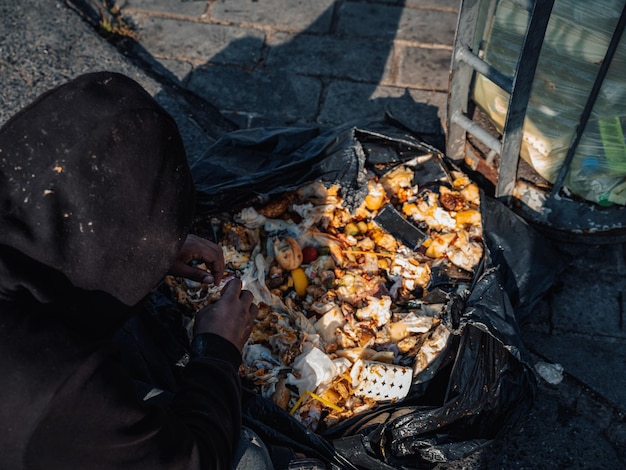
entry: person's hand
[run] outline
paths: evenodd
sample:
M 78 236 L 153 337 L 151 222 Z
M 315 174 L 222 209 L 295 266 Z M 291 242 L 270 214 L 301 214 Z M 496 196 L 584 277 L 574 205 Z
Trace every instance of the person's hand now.
M 175 260 L 169 272 L 172 276 L 182 277 L 199 282 L 218 285 L 222 279 L 225 264 L 222 250 L 220 246 L 207 240 L 191 234 L 189 234 L 177 255 Z M 201 261 L 206 264 L 210 272 L 204 270 L 190 265 L 191 261 Z
M 258 308 L 253 302 L 253 294 L 247 290 L 242 290 L 242 282 L 235 277 L 225 285 L 221 293 L 221 297 L 218 301 L 196 313 L 194 325 L 194 335 L 205 333 L 214 333 L 226 339 L 235 345 L 241 353 L 252 330 L 255 319 L 258 313 Z

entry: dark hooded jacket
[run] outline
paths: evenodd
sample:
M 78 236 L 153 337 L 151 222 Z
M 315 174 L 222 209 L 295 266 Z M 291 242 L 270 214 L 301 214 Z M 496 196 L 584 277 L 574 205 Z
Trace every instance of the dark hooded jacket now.
M 168 271 L 191 225 L 193 186 L 181 138 L 173 119 L 134 81 L 116 73 L 95 73 L 82 76 L 43 95 L 0 128 L 0 377 L 0 469 L 157 469 L 218 468 L 227 466 L 236 443 L 241 420 L 239 380 L 236 373 L 240 358 L 235 346 L 215 335 L 202 335 L 194 340 L 190 363 L 182 370 L 178 390 L 169 406 L 152 406 L 138 398 L 131 377 L 111 336 L 135 312 L 133 308 L 153 290 Z

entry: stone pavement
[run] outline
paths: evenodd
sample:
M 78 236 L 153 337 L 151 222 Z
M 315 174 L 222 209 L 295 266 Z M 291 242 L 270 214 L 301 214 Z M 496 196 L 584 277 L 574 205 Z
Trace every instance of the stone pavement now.
M 449 67 L 459 2 L 452 0 L 310 0 L 127 0 L 117 2 L 117 9 L 99 10 L 104 0 L 1 0 L 0 15 L 0 124 L 40 93 L 83 72 L 106 69 L 124 73 L 138 80 L 177 119 L 191 159 L 197 157 L 218 136 L 231 129 L 275 125 L 284 126 L 311 123 L 333 125 L 366 118 L 380 118 L 386 111 L 441 148 L 443 142 Z M 523 336 L 535 359 L 546 363 L 553 372 L 564 367 L 563 379 L 552 384 L 541 380 L 535 408 L 520 426 L 492 445 L 460 462 L 437 465 L 437 469 L 626 468 L 626 340 L 625 315 L 626 266 L 624 244 L 565 246 L 572 257 L 558 281 L 523 327 Z M 134 40 L 99 36 L 95 29 L 101 18 L 113 19 L 117 16 L 134 29 Z
M 339 2 L 332 0 L 294 3 L 288 0 L 257 1 L 175 2 L 164 0 L 128 0 L 123 8 L 138 28 L 140 49 L 176 76 L 181 85 L 206 99 L 242 127 L 304 123 L 340 124 L 366 116 L 378 117 L 387 109 L 413 127 L 435 133 L 441 130 L 436 113 L 444 109 L 447 94 L 449 65 L 456 21 L 456 1 L 414 1 L 405 7 L 399 2 Z

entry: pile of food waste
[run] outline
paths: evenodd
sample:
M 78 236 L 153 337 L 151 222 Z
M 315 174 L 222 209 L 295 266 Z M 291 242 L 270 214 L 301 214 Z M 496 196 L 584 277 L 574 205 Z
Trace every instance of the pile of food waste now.
M 369 171 L 367 194 L 359 207 L 350 211 L 344 204 L 341 187 L 314 182 L 231 213 L 214 214 L 206 222 L 208 232 L 214 233 L 223 250 L 227 276 L 237 276 L 254 295 L 260 311 L 254 328 L 244 350 L 240 376 L 251 388 L 280 406 L 313 431 L 323 430 L 380 404 L 402 400 L 408 395 L 415 378 L 443 351 L 451 333 L 439 319 L 447 294 L 469 288 L 483 254 L 479 189 L 466 175 L 452 170 L 446 180 L 422 187 L 414 183 L 415 166 L 400 164 L 380 176 Z M 218 299 L 221 286 L 201 284 L 170 276 L 167 281 L 178 301 L 193 313 Z

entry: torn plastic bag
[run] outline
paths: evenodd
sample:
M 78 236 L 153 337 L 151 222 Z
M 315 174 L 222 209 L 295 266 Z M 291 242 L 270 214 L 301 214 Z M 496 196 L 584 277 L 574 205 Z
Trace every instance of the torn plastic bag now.
M 370 164 L 399 162 L 438 151 L 401 130 L 381 123 L 373 123 L 364 128 L 349 126 L 331 128 L 312 127 L 294 128 L 264 128 L 236 131 L 225 135 L 214 143 L 204 155 L 191 163 L 192 172 L 196 187 L 198 209 L 202 213 L 230 210 L 259 197 L 265 197 L 296 189 L 309 182 L 317 180 L 341 185 L 344 199 L 350 207 L 361 201 L 367 193 L 366 175 L 363 171 L 367 159 Z M 428 172 L 420 177 L 429 181 L 435 181 Z
M 458 460 L 486 444 L 516 424 L 532 405 L 536 386 L 534 370 L 520 337 L 516 315 L 526 315 L 553 283 L 564 261 L 550 243 L 499 202 L 481 196 L 485 251 L 482 267 L 476 275 L 471 289 L 463 295 L 448 294 L 441 320 L 453 332 L 446 347 L 428 367 L 415 378 L 408 396 L 400 402 L 379 406 L 317 433 L 312 432 L 271 401 L 252 393 L 245 395 L 244 422 L 262 437 L 267 445 L 290 447 L 309 456 L 320 458 L 332 468 L 422 468 L 433 463 Z M 365 169 L 376 172 L 398 163 L 429 155 L 416 173 L 418 184 L 424 187 L 445 180 L 453 167 L 440 152 L 403 129 L 383 122 L 368 125 L 331 128 L 280 128 L 241 130 L 226 135 L 209 148 L 206 154 L 192 163 L 200 216 L 237 209 L 256 200 L 263 200 L 316 180 L 339 185 L 349 206 L 356 207 L 367 194 Z

